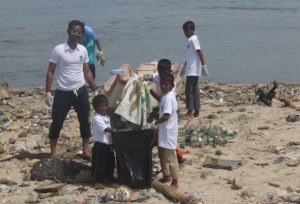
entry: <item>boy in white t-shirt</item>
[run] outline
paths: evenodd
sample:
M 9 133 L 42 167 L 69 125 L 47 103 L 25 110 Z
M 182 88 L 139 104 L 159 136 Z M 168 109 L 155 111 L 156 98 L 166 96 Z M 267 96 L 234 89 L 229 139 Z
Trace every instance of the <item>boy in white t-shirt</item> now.
M 102 183 L 110 181 L 113 177 L 114 170 L 115 166 L 115 160 L 114 151 L 112 145 L 112 140 L 111 133 L 116 131 L 111 127 L 109 115 L 107 115 L 108 109 L 108 101 L 105 95 L 99 94 L 93 98 L 92 104 L 95 111 L 95 114 L 93 118 L 93 129 L 92 127 L 93 134 L 93 138 L 95 142 L 92 151 L 92 176 L 96 183 L 95 188 L 102 187 Z
M 176 153 L 178 132 L 178 105 L 176 99 L 176 94 L 172 90 L 174 86 L 174 76 L 171 74 L 165 74 L 160 80 L 160 85 L 163 95 L 160 102 L 159 119 L 155 121 L 154 125 L 159 125 L 158 134 L 158 153 L 162 169 L 163 177 L 159 181 L 164 183 L 171 181 L 171 187 L 178 188 L 179 167 L 178 165 Z
M 185 63 L 186 67 L 185 72 L 186 78 L 185 91 L 186 103 L 186 107 L 187 111 L 183 119 L 190 119 L 192 116 L 197 117 L 199 116 L 200 108 L 200 94 L 198 86 L 198 81 L 201 74 L 202 69 L 206 70 L 206 65 L 204 55 L 202 51 L 200 46 L 200 42 L 197 35 L 195 35 L 195 25 L 193 21 L 188 21 L 183 24 L 183 29 L 184 33 L 187 38 L 187 44 L 186 61 Z M 193 112 L 194 109 L 194 114 Z

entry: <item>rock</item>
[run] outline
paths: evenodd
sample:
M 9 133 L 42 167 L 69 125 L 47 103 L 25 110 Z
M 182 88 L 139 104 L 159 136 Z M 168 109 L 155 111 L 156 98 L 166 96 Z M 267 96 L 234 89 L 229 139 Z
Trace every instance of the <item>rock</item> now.
M 242 189 L 243 188 L 244 184 L 241 178 L 239 177 L 235 177 L 232 182 L 232 189 Z
M 34 164 L 30 172 L 31 172 L 31 179 L 40 181 L 46 179 L 68 183 L 90 182 L 91 180 L 91 169 L 89 166 L 73 161 L 72 160 L 67 158 L 56 159 L 52 159 L 46 158 L 48 159 L 42 159 L 41 161 Z
M 298 165 L 298 161 L 291 161 L 287 163 L 287 166 L 290 167 L 297 167 Z
M 218 155 L 222 155 L 222 150 L 218 149 L 219 150 L 216 150 L 215 154 Z
M 285 200 L 286 202 L 299 203 L 300 203 L 300 195 L 296 194 L 292 194 L 294 195 L 289 195 Z
M 217 119 L 219 117 L 215 114 L 210 114 L 206 117 L 209 119 Z
M 288 186 L 287 189 L 288 192 L 294 192 L 294 188 L 292 186 Z
M 261 126 L 256 129 L 260 130 L 268 130 L 269 128 L 269 126 Z
M 269 185 L 275 187 L 280 187 L 280 184 L 273 182 L 268 182 Z
M 242 191 L 242 192 L 240 196 L 245 199 L 246 199 L 250 198 L 254 196 L 254 194 L 253 190 L 249 189 Z

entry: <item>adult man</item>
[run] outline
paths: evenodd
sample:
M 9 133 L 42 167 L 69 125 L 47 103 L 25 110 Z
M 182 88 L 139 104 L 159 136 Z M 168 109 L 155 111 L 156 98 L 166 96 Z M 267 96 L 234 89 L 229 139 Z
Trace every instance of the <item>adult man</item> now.
M 78 42 L 84 31 L 84 23 L 77 20 L 73 20 L 69 22 L 67 31 L 68 35 L 68 40 L 64 43 L 58 45 L 53 49 L 49 59 L 49 64 L 46 79 L 46 93 L 45 102 L 50 106 L 52 106 L 52 117 L 53 121 L 49 130 L 49 134 L 51 153 L 51 157 L 54 158 L 56 154 L 57 139 L 58 139 L 64 121 L 72 105 L 77 114 L 80 125 L 80 132 L 82 139 L 82 148 L 84 157 L 91 158 L 91 154 L 88 149 L 89 137 L 91 136 L 91 132 L 89 118 L 89 111 L 90 109 L 88 91 L 85 85 L 85 78 L 91 89 L 96 93 L 96 86 L 91 72 L 88 65 L 88 54 L 86 48 L 78 43 Z M 54 76 L 55 70 L 57 70 L 56 76 L 57 88 L 55 92 L 54 101 L 51 92 L 51 88 Z
M 84 32 L 81 38 L 80 37 L 79 43 L 86 47 L 87 51 L 88 51 L 89 63 L 89 67 L 93 75 L 94 80 L 96 76 L 95 69 L 95 49 L 97 46 L 96 53 L 96 59 L 103 67 L 104 65 L 106 60 L 105 59 L 102 46 L 101 47 L 101 43 L 97 35 L 93 29 L 90 26 L 86 25 L 84 27 Z

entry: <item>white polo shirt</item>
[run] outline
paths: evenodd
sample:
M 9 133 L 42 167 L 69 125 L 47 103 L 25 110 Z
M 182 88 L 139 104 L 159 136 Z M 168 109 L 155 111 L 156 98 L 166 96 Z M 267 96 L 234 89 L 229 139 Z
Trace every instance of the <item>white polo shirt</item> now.
M 199 40 L 197 35 L 194 35 L 187 39 L 187 43 L 186 62 L 186 76 L 200 76 L 201 74 L 201 64 L 199 56 L 197 52 L 196 51 L 201 49 Z
M 163 123 L 159 124 L 158 135 L 158 146 L 161 147 L 168 149 L 174 149 L 174 151 L 177 147 L 178 127 L 178 106 L 176 98 L 176 93 L 170 90 L 167 94 L 163 95 L 163 96 L 160 103 L 159 111 L 159 115 L 160 117 L 165 113 L 171 114 L 168 120 Z
M 110 119 L 107 115 L 102 115 L 98 113 L 95 113 L 93 120 L 93 126 L 92 130 L 93 134 L 93 138 L 95 142 L 100 142 L 108 145 L 112 144 L 112 140 L 111 133 L 104 131 L 107 128 L 111 128 Z
M 49 62 L 55 63 L 57 71 L 56 73 L 57 89 L 60 90 L 70 91 L 81 87 L 85 84 L 85 80 L 83 70 L 83 64 L 89 62 L 88 55 L 87 51 L 85 47 L 79 44 L 77 46 L 74 50 L 70 48 L 67 42 L 65 42 L 56 46 L 52 51 L 51 56 L 50 54 Z

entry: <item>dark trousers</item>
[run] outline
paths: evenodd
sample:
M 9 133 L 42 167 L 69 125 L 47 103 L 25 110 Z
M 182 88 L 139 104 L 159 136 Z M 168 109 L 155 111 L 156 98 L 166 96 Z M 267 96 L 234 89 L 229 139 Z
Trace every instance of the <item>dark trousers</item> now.
M 191 110 L 200 110 L 200 94 L 198 86 L 198 81 L 199 77 L 197 76 L 187 76 L 185 88 L 186 105 L 186 109 Z
M 80 125 L 80 131 L 81 137 L 91 137 L 91 131 L 89 117 L 90 106 L 89 101 L 88 91 L 86 86 L 84 86 L 80 88 L 75 92 L 73 91 L 67 91 L 57 90 L 55 91 L 53 107 L 52 108 L 52 122 L 49 131 L 48 137 L 53 140 L 58 138 L 64 122 L 68 113 L 72 106 L 76 112 Z
M 95 64 L 89 64 L 90 72 L 91 70 L 94 80 L 96 76 L 95 69 Z
M 103 182 L 111 180 L 113 177 L 114 170 L 115 166 L 115 158 L 114 151 L 112 145 L 108 145 L 103 143 L 97 142 L 95 142 L 95 143 L 92 150 L 92 179 L 96 182 Z

